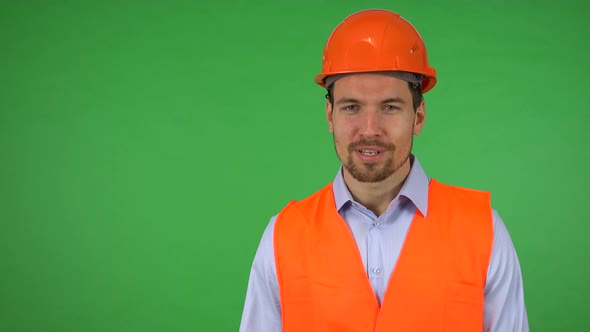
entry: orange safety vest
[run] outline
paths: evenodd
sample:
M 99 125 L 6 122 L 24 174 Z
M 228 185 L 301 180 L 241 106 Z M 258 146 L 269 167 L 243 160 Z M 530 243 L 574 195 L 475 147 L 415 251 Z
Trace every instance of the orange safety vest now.
M 380 307 L 373 291 L 366 270 L 352 234 L 336 209 L 331 183 L 305 200 L 290 203 L 279 213 L 274 230 L 275 261 L 280 292 L 283 332 L 359 332 L 380 331 L 460 332 L 483 331 L 484 288 L 493 240 L 492 212 L 489 193 L 449 186 L 431 179 L 429 186 L 427 218 L 417 209 L 399 258 Z

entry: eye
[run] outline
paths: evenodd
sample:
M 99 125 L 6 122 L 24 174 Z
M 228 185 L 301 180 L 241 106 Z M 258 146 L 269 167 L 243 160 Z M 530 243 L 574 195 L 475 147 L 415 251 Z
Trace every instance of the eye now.
M 393 105 L 385 105 L 384 109 L 388 111 L 393 111 L 401 109 L 397 106 Z
M 357 111 L 359 108 L 359 106 L 355 104 L 350 104 L 352 105 L 348 105 L 344 107 L 344 110 L 347 111 Z

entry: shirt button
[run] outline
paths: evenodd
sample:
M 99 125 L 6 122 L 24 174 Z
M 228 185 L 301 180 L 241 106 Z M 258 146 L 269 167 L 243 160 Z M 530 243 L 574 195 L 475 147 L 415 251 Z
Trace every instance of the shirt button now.
M 372 274 L 379 275 L 380 273 L 380 269 L 378 268 L 373 268 L 372 272 L 374 273 Z
M 373 227 L 375 227 L 375 228 L 380 226 L 380 222 L 375 222 L 374 224 L 373 222 Z

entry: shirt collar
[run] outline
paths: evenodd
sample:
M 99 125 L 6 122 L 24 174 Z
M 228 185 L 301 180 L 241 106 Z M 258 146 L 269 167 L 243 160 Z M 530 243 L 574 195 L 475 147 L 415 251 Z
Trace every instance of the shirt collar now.
M 430 180 L 421 166 L 417 158 L 413 155 L 411 155 L 411 169 L 398 195 L 398 196 L 408 198 L 424 216 L 427 216 L 428 194 L 428 188 Z M 345 183 L 342 173 L 342 165 L 340 168 L 333 182 L 333 191 L 337 210 L 340 211 L 345 204 L 354 200 Z

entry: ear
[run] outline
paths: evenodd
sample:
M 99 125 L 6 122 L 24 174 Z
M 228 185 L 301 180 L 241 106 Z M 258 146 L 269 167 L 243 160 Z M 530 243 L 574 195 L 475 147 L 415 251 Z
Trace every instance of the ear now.
M 424 125 L 426 118 L 425 102 L 423 100 L 418 107 L 415 112 L 414 122 L 413 133 L 415 135 L 419 135 L 421 132 L 422 128 Z
M 332 106 L 329 100 L 327 98 L 326 101 L 326 117 L 328 124 L 328 128 L 330 133 L 333 133 L 333 126 L 332 115 L 333 111 L 332 110 Z

